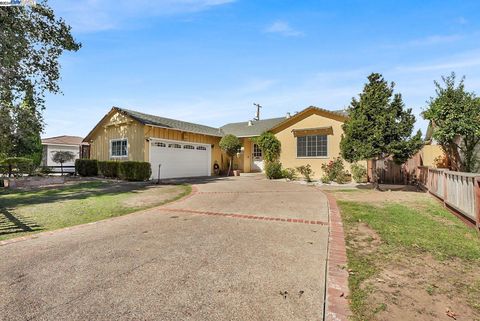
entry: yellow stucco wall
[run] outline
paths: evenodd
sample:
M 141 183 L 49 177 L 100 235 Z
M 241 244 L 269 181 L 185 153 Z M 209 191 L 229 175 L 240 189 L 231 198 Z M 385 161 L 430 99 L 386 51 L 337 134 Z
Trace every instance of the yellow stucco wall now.
M 339 117 L 335 119 L 311 112 L 301 119 L 296 122 L 286 125 L 274 131 L 275 136 L 281 141 L 281 149 L 280 161 L 283 168 L 295 168 L 299 166 L 310 164 L 312 169 L 314 172 L 314 178 L 318 179 L 323 176 L 323 172 L 321 168 L 322 164 L 326 164 L 335 157 L 340 157 L 340 142 L 343 131 L 341 127 L 343 123 L 342 119 Z M 292 130 L 307 129 L 322 127 L 328 127 L 331 126 L 333 130 L 333 135 L 327 135 L 327 157 L 307 157 L 297 158 L 296 141 Z M 351 172 L 350 165 L 348 162 L 344 161 L 345 169 Z M 366 166 L 366 162 L 361 162 L 362 164 Z
M 108 116 L 91 135 L 91 151 L 90 158 L 100 160 L 121 160 L 144 161 L 144 146 L 143 125 L 126 116 L 116 112 Z M 128 157 L 114 158 L 110 158 L 110 140 L 115 139 L 123 139 L 128 138 Z

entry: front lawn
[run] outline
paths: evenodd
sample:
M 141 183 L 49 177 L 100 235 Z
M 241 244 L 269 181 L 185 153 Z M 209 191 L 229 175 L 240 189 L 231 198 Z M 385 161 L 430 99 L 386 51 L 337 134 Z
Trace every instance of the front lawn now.
M 0 240 L 81 224 L 131 213 L 136 211 L 161 205 L 188 195 L 191 191 L 191 187 L 186 185 L 159 186 L 142 183 L 138 183 L 103 181 L 95 181 L 75 184 L 68 186 L 32 190 L 28 191 L 8 191 L 0 192 Z
M 355 320 L 455 320 L 480 320 L 480 239 L 478 233 L 472 228 L 466 226 L 429 195 L 423 193 L 403 191 L 389 192 L 382 192 L 366 190 L 330 192 L 337 198 L 345 228 L 347 247 L 350 295 L 349 299 Z

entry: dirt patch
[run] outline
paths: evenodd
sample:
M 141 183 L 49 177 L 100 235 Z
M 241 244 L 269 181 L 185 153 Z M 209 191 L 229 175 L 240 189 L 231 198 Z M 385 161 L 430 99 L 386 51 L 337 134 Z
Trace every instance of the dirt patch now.
M 185 186 L 148 186 L 144 189 L 135 191 L 133 195 L 126 198 L 121 204 L 126 207 L 149 207 L 161 204 L 168 200 L 170 200 L 180 196 L 185 192 Z
M 395 253 L 382 253 L 382 241 L 376 232 L 362 221 L 347 229 L 347 245 L 357 255 L 370 257 L 376 266 L 376 273 L 362 283 L 361 287 L 367 292 L 366 304 L 363 308 L 365 319 L 381 321 L 412 320 L 432 321 L 437 320 L 480 320 L 480 301 L 478 297 L 480 290 L 480 279 L 478 263 L 455 259 L 440 261 L 428 254 L 413 254 L 409 252 L 399 251 Z
M 376 203 L 374 204 L 385 203 L 390 203 L 394 202 L 399 203 L 406 203 L 410 204 L 417 203 L 421 203 L 425 201 L 431 202 L 432 200 L 431 196 L 424 192 L 410 191 L 395 191 L 389 190 L 385 191 L 367 190 L 338 191 L 329 190 L 328 192 L 334 194 L 337 200 L 345 200 L 355 202 Z

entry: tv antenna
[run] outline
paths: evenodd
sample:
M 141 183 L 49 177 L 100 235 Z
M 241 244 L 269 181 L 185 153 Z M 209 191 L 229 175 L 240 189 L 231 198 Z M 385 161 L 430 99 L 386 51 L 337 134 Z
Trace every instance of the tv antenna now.
M 261 105 L 257 103 L 253 103 L 253 105 L 257 107 L 256 114 L 254 118 L 255 121 L 259 121 L 260 119 L 260 108 L 262 108 L 262 106 Z

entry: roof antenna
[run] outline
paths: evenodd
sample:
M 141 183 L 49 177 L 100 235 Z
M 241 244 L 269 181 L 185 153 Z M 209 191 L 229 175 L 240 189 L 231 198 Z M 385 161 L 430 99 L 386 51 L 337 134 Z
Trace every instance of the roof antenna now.
M 254 118 L 255 121 L 259 121 L 260 119 L 260 108 L 262 108 L 262 106 L 261 105 L 257 103 L 253 103 L 253 105 L 257 107 L 256 116 Z

